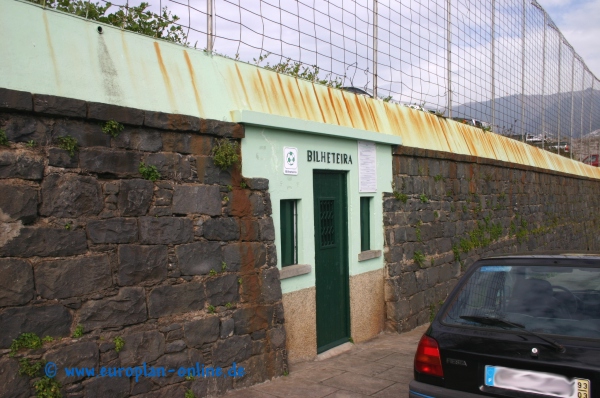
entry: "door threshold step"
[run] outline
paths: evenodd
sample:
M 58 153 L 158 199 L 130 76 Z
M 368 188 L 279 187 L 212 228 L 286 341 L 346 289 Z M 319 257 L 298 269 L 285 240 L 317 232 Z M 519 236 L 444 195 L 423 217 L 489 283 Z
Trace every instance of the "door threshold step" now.
M 346 342 L 322 353 L 317 355 L 315 361 L 320 361 L 328 359 L 334 357 L 343 353 L 351 350 L 354 346 L 355 345 L 349 342 Z

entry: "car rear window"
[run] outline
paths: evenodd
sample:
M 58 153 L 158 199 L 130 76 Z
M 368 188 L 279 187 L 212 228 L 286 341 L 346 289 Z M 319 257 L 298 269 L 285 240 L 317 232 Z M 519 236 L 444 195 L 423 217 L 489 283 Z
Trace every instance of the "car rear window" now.
M 477 268 L 459 287 L 459 292 L 441 319 L 442 323 L 453 325 L 466 325 L 483 328 L 510 329 L 510 327 L 498 322 L 488 322 L 484 324 L 473 320 L 479 317 L 496 318 L 520 325 L 531 331 L 550 334 L 591 338 L 600 338 L 600 267 L 554 266 L 525 266 L 485 265 Z

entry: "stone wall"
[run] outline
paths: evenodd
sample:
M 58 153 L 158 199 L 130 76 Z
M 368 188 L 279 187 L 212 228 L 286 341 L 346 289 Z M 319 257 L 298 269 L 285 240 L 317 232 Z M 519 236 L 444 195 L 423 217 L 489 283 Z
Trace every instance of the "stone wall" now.
M 400 332 L 410 330 L 431 320 L 463 272 L 476 260 L 483 256 L 526 251 L 559 249 L 576 250 L 600 250 L 600 181 L 593 180 L 526 166 L 468 156 L 398 146 L 393 158 L 394 192 L 384 197 L 384 210 L 386 274 L 385 279 L 386 329 Z
M 0 129 L 5 131 L 10 145 L 0 147 L 0 387 L 0 397 L 28 397 L 35 394 L 34 386 L 39 377 L 19 376 L 20 360 L 56 362 L 59 370 L 56 380 L 61 383 L 63 396 L 74 397 L 179 396 L 189 389 L 198 397 L 252 384 L 280 375 L 286 370 L 285 331 L 267 179 L 243 179 L 237 166 L 225 172 L 216 167 L 210 154 L 217 138 L 240 139 L 244 136 L 243 127 L 236 124 L 0 89 Z M 175 369 L 198 363 L 227 369 L 234 362 L 246 369 L 244 378 L 197 378 L 191 381 L 170 373 L 167 378 L 103 378 L 65 377 L 63 366 L 108 367 L 135 366 L 145 364 Z M 12 357 L 9 347 L 23 332 L 54 337 L 37 349 L 21 349 Z M 155 166 L 161 177 L 155 182 L 141 178 L 139 163 Z M 124 129 L 115 139 L 101 130 L 109 119 L 124 124 Z M 57 145 L 64 136 L 75 138 L 80 148 L 72 155 Z M 119 353 L 114 341 L 125 342 Z

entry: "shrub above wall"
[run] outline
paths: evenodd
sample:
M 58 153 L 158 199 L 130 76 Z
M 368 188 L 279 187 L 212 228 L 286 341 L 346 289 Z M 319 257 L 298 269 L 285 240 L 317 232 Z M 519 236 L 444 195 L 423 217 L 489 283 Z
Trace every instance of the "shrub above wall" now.
M 284 321 L 267 179 L 244 179 L 239 172 L 239 162 L 223 171 L 212 162 L 216 139 L 240 140 L 245 134 L 241 125 L 186 116 L 159 113 L 71 99 L 0 89 L 0 127 L 7 140 L 0 147 L 0 316 L 0 396 L 32 396 L 36 389 L 47 392 L 60 385 L 64 396 L 181 396 L 190 389 L 197 397 L 259 382 L 287 372 Z M 65 365 L 93 368 L 138 366 L 144 364 L 175 369 L 197 363 L 229 369 L 233 362 L 245 368 L 245 376 L 236 378 L 148 378 L 135 382 L 126 377 L 110 379 L 64 376 Z M 55 379 L 43 378 L 45 362 L 55 362 L 59 372 Z

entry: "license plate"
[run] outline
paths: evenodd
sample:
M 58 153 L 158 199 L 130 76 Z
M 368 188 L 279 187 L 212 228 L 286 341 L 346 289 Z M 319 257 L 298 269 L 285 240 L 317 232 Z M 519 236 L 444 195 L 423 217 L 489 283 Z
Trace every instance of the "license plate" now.
M 553 374 L 486 365 L 485 368 L 485 385 L 493 387 L 524 392 L 542 394 L 546 396 L 564 398 L 591 398 L 590 393 L 591 388 L 589 380 L 576 378 L 570 379 L 563 376 Z

